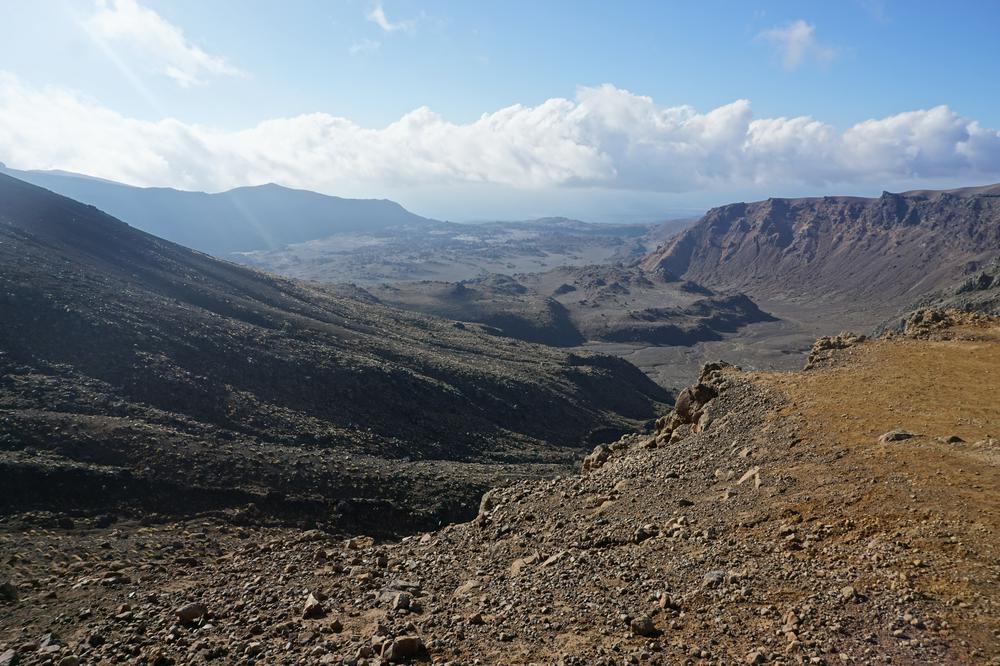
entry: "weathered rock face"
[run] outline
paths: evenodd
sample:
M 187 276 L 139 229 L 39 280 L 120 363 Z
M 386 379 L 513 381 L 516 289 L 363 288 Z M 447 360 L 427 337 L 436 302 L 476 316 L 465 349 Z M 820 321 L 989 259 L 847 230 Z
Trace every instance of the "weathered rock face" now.
M 648 271 L 666 271 L 711 287 L 720 286 L 744 291 L 754 297 L 805 297 L 833 300 L 861 299 L 886 305 L 911 302 L 924 293 L 955 283 L 965 272 L 995 258 L 1000 241 L 1000 185 L 949 191 L 916 191 L 899 194 L 884 193 L 880 198 L 836 197 L 781 199 L 727 205 L 709 211 L 700 221 L 642 261 Z
M 929 294 L 917 302 L 916 309 L 957 310 L 968 312 L 976 312 L 1000 317 L 1000 256 L 978 272 L 961 280 L 959 283 L 942 290 Z
M 685 389 L 679 394 L 672 412 L 657 419 L 653 433 L 647 435 L 631 433 L 608 445 L 599 445 L 583 459 L 582 470 L 584 474 L 600 469 L 619 452 L 625 453 L 634 447 L 650 449 L 677 442 L 690 434 L 702 432 L 709 428 L 713 420 L 710 404 L 719 394 L 719 389 L 726 384 L 725 374 L 726 370 L 740 370 L 723 361 L 703 364 L 698 383 Z M 638 529 L 634 536 L 637 542 L 641 541 L 658 532 L 655 524 Z M 490 494 L 490 506 L 495 502 L 496 494 Z M 481 509 L 479 520 L 488 518 Z

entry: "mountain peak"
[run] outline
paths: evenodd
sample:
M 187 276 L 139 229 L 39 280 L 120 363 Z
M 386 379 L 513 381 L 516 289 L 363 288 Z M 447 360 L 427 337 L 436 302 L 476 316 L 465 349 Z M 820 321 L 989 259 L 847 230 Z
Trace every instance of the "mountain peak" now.
M 77 174 L 49 171 L 27 171 L 5 170 L 10 175 L 99 208 L 149 233 L 207 253 L 223 256 L 238 252 L 273 249 L 346 232 L 359 233 L 374 232 L 402 225 L 421 225 L 432 221 L 408 211 L 397 203 L 383 199 L 347 199 L 284 186 L 272 182 L 260 185 L 240 187 L 218 193 L 191 192 L 169 188 L 140 188 Z

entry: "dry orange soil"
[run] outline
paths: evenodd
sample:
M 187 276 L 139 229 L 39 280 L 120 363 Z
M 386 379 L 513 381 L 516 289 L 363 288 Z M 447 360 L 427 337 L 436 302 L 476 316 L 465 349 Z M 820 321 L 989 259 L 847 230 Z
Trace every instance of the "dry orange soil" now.
M 799 373 L 763 375 L 758 379 L 779 389 L 789 401 L 781 412 L 781 417 L 799 416 L 804 424 L 802 437 L 816 446 L 836 450 L 838 470 L 806 464 L 794 471 L 798 475 L 817 479 L 817 491 L 805 512 L 827 519 L 849 519 L 879 524 L 877 531 L 904 539 L 914 554 L 910 569 L 899 573 L 914 579 L 917 588 L 957 610 L 977 598 L 989 612 L 972 617 L 959 613 L 948 614 L 955 632 L 982 645 L 1000 646 L 1000 403 L 1000 327 L 949 330 L 949 339 L 929 340 L 896 339 L 868 342 L 840 352 L 834 366 Z M 899 428 L 918 435 L 912 439 L 884 444 L 877 442 L 880 434 Z M 848 505 L 828 504 L 834 496 L 853 496 L 857 500 Z M 859 494 L 844 485 L 868 486 Z M 963 441 L 949 442 L 955 435 Z

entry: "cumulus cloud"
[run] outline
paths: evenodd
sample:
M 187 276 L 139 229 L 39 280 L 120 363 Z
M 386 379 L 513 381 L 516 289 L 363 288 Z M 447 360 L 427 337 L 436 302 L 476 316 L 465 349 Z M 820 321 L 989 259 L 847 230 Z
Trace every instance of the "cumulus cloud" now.
M 403 21 L 391 22 L 388 18 L 381 3 L 377 3 L 367 15 L 367 19 L 377 25 L 385 32 L 406 31 L 411 30 L 414 26 L 413 21 Z
M 222 57 L 210 54 L 188 40 L 180 29 L 151 9 L 141 6 L 134 0 L 97 0 L 94 13 L 84 21 L 84 25 L 90 35 L 108 49 L 113 44 L 119 44 L 183 87 L 206 83 L 209 78 L 221 76 L 245 76 L 243 72 L 230 64 Z
M 930 178 L 1000 179 L 1000 134 L 943 106 L 867 120 L 842 131 L 813 117 L 754 118 L 749 101 L 739 100 L 703 113 L 689 106 L 669 107 L 610 85 L 579 89 L 574 99 L 553 98 L 535 106 L 514 105 L 484 114 L 472 123 L 453 123 L 422 106 L 383 128 L 367 128 L 345 118 L 319 113 L 270 119 L 238 131 L 226 131 L 168 119 L 152 122 L 126 117 L 70 90 L 31 87 L 8 73 L 0 76 L 0 158 L 14 168 L 62 168 L 135 184 L 213 190 L 271 181 L 326 192 L 391 192 L 397 189 L 477 184 L 541 190 L 580 187 L 670 193 L 787 185 L 873 184 Z
M 823 63 L 833 60 L 837 53 L 835 49 L 820 42 L 815 35 L 815 26 L 801 19 L 784 26 L 773 27 L 758 33 L 757 39 L 771 44 L 776 50 L 785 68 L 791 70 L 795 69 L 811 60 Z

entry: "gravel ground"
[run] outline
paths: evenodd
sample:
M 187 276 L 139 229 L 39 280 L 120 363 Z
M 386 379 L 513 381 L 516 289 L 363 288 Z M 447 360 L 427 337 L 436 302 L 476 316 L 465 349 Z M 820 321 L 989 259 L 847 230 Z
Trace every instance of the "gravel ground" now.
M 631 435 L 586 457 L 582 474 L 545 481 L 524 481 L 486 494 L 476 520 L 392 542 L 283 528 L 240 527 L 211 519 L 152 525 L 129 523 L 48 526 L 46 514 L 25 514 L 7 520 L 1 533 L 0 664 L 147 663 L 376 664 L 384 662 L 590 664 L 855 664 L 1000 663 L 1000 446 L 986 434 L 999 422 L 1000 400 L 989 393 L 996 370 L 989 364 L 943 364 L 936 385 L 900 363 L 916 354 L 957 360 L 977 352 L 1000 361 L 996 335 L 961 336 L 867 341 L 849 338 L 819 346 L 810 371 L 780 374 L 747 373 L 724 365 L 711 366 L 651 435 Z M 921 404 L 948 386 L 946 420 L 934 421 L 929 410 L 887 413 L 884 405 Z M 886 401 L 847 400 L 873 389 Z M 904 429 L 882 444 L 868 433 Z M 956 420 L 969 425 L 957 442 L 950 429 Z M 997 320 L 982 320 L 980 332 L 997 330 Z

